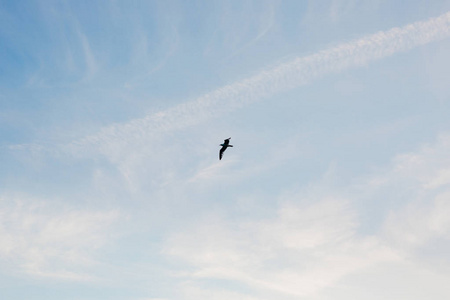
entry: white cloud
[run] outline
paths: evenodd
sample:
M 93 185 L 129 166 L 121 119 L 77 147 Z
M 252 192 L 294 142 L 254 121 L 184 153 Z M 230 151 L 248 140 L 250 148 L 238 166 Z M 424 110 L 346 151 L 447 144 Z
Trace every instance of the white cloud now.
M 212 216 L 186 231 L 175 234 L 168 239 L 164 253 L 169 256 L 180 260 L 192 266 L 195 270 L 185 274 L 189 279 L 216 278 L 244 283 L 253 289 L 269 291 L 284 296 L 310 296 L 316 293 L 322 288 L 333 284 L 343 276 L 381 261 L 393 260 L 397 257 L 378 240 L 372 237 L 357 238 L 355 234 L 356 219 L 354 213 L 346 200 L 331 197 L 327 199 L 317 199 L 310 204 L 302 203 L 302 195 L 298 195 L 289 202 L 284 202 L 272 219 L 242 221 L 236 222 L 224 220 L 217 216 Z
M 336 299 L 348 299 L 349 295 L 361 295 L 360 286 L 384 297 L 407 295 L 419 300 L 423 292 L 412 293 L 409 282 L 420 282 L 425 278 L 435 278 L 424 282 L 424 288 L 442 299 L 450 295 L 448 289 L 438 287 L 437 282 L 441 282 L 450 276 L 450 206 L 450 183 L 446 180 L 450 162 L 450 135 L 441 135 L 435 143 L 427 145 L 417 151 L 397 156 L 389 167 L 370 176 L 365 183 L 338 190 L 333 187 L 328 174 L 320 184 L 285 193 L 276 200 L 278 207 L 272 215 L 240 217 L 228 216 L 223 212 L 211 214 L 192 225 L 170 235 L 166 240 L 163 254 L 178 264 L 180 271 L 177 275 L 182 282 L 180 289 L 186 292 L 186 300 L 202 293 L 213 294 L 214 289 L 200 283 L 210 280 L 220 280 L 245 286 L 245 291 L 234 296 L 243 299 L 260 294 L 270 295 L 266 299 L 289 299 L 293 297 L 304 297 L 320 299 L 335 299 L 327 293 L 334 290 Z M 360 204 L 369 206 L 368 197 L 387 207 L 379 212 L 382 220 L 370 234 L 359 229 L 369 223 L 357 209 Z M 376 283 L 370 283 L 375 278 L 386 292 L 375 291 Z M 440 251 L 427 255 L 426 248 L 442 247 Z M 223 288 L 215 290 L 220 294 L 228 290 Z M 388 194 L 389 198 L 379 196 Z M 392 273 L 403 277 L 397 278 Z
M 49 277 L 62 279 L 83 280 L 93 279 L 93 275 L 88 272 L 89 268 L 97 264 L 95 257 L 96 252 L 106 245 L 115 236 L 108 231 L 121 215 L 116 211 L 91 211 L 71 208 L 60 204 L 50 203 L 24 197 L 14 197 L 2 195 L 0 199 L 0 256 L 2 264 L 8 265 L 19 272 L 35 276 Z
M 98 69 L 98 64 L 93 52 L 89 41 L 86 35 L 78 29 L 77 33 L 81 42 L 81 48 L 82 48 L 85 61 L 86 69 L 86 73 L 85 75 L 84 80 L 90 80 L 94 76 Z
M 427 199 L 426 203 L 412 203 L 404 210 L 398 212 L 394 212 L 389 216 L 385 225 L 386 233 L 391 242 L 409 250 L 413 250 L 437 239 L 449 239 L 450 233 L 450 190 L 439 194 L 435 198 Z
M 429 189 L 435 189 L 444 186 L 448 186 L 450 182 L 449 174 L 450 170 L 450 159 L 447 155 L 448 151 L 450 148 L 450 139 L 448 135 L 440 135 L 436 144 L 424 146 L 418 153 L 409 153 L 401 155 L 395 158 L 395 167 L 392 176 L 403 178 L 407 178 L 416 181 L 420 186 L 420 188 Z
M 394 159 L 393 169 L 385 175 L 383 180 L 378 180 L 380 189 L 391 189 L 403 191 L 405 196 L 411 198 L 399 209 L 392 209 L 385 225 L 385 233 L 390 241 L 408 252 L 415 252 L 418 248 L 425 247 L 440 239 L 448 239 L 450 232 L 450 159 L 447 155 L 450 151 L 450 135 L 440 135 L 436 143 L 424 146 L 417 152 L 400 155 Z M 402 195 L 398 193 L 394 195 Z

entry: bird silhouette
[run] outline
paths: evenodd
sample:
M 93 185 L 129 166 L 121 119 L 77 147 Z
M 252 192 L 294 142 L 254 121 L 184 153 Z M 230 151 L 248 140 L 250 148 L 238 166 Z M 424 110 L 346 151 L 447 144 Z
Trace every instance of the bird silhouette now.
M 219 152 L 219 160 L 221 160 L 223 156 L 224 151 L 229 147 L 233 147 L 234 146 L 229 144 L 231 137 L 227 139 L 225 139 L 223 144 L 220 144 L 221 147 L 222 145 L 222 147 Z

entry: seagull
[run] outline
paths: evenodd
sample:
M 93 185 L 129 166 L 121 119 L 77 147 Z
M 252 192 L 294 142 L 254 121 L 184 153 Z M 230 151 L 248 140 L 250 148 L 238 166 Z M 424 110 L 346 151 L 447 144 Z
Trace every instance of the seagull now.
M 219 156 L 219 160 L 221 160 L 224 152 L 228 147 L 233 147 L 233 145 L 229 145 L 229 140 L 230 142 L 231 137 L 227 139 L 225 139 L 223 144 L 221 144 L 219 145 L 223 147 L 220 149 Z

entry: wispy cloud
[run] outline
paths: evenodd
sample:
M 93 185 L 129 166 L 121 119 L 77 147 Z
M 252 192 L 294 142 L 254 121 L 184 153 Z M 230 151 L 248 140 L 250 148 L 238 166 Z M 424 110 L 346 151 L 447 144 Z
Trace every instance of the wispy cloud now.
M 68 146 L 69 149 L 92 148 L 108 156 L 112 157 L 128 148 L 127 146 L 147 138 L 200 123 L 286 90 L 301 86 L 326 75 L 365 65 L 370 62 L 390 56 L 396 53 L 407 51 L 419 46 L 446 38 L 450 36 L 450 12 L 438 17 L 377 33 L 310 55 L 298 58 L 270 69 L 262 71 L 251 77 L 225 86 L 204 95 L 192 101 L 186 102 L 166 110 L 121 124 L 115 124 L 105 128 L 95 134 L 74 142 Z
M 95 258 L 95 253 L 108 242 L 111 237 L 107 230 L 119 219 L 120 215 L 117 211 L 94 211 L 75 209 L 59 204 L 51 204 L 23 196 L 0 195 L 0 257 L 4 262 L 8 260 L 8 265 L 19 273 L 23 273 L 34 276 L 76 280 L 89 280 L 95 277 L 87 270 L 98 263 Z
M 298 194 L 293 198 L 281 205 L 275 217 L 257 221 L 253 220 L 239 222 L 227 221 L 215 216 L 208 218 L 193 228 L 189 228 L 184 232 L 172 236 L 168 239 L 164 253 L 169 256 L 180 260 L 194 267 L 193 272 L 182 273 L 193 280 L 220 279 L 243 283 L 255 291 L 268 291 L 281 297 L 296 296 L 311 296 L 323 288 L 335 284 L 337 280 L 346 275 L 381 262 L 396 260 L 397 256 L 375 237 L 357 237 L 355 233 L 356 217 L 347 200 L 329 196 L 311 204 L 304 203 L 302 195 Z
M 450 232 L 450 206 L 448 201 L 450 194 L 450 160 L 448 156 L 450 149 L 450 135 L 440 135 L 436 143 L 424 146 L 418 151 L 397 156 L 394 160 L 394 164 L 391 170 L 382 176 L 375 177 L 370 183 L 372 189 L 383 190 L 390 189 L 395 191 L 399 190 L 402 193 L 391 193 L 391 197 L 395 199 L 397 203 L 404 203 L 406 197 L 408 201 L 398 209 L 391 209 L 384 229 L 387 236 L 392 243 L 409 252 L 414 252 L 418 249 L 431 245 L 433 241 L 446 237 Z M 377 193 L 372 190 L 373 194 Z
M 263 292 L 270 295 L 266 299 L 289 299 L 293 296 L 315 297 L 319 299 L 330 299 L 320 294 L 327 289 L 336 289 L 345 285 L 345 295 L 350 288 L 356 290 L 355 277 L 374 276 L 381 278 L 392 273 L 401 274 L 405 281 L 396 279 L 396 288 L 409 288 L 409 284 L 430 276 L 440 282 L 446 278 L 448 272 L 442 272 L 443 263 L 448 267 L 448 235 L 450 231 L 450 206 L 448 202 L 450 182 L 446 175 L 450 167 L 450 161 L 447 156 L 450 149 L 450 139 L 448 135 L 441 135 L 436 143 L 425 146 L 417 151 L 397 156 L 387 168 L 369 176 L 362 185 L 354 185 L 339 189 L 331 188 L 325 176 L 323 181 L 302 189 L 290 191 L 278 197 L 278 209 L 269 217 L 228 218 L 223 214 L 211 214 L 189 227 L 169 235 L 166 241 L 163 254 L 179 262 L 183 271 L 177 275 L 186 280 L 181 288 L 191 296 L 203 293 L 215 293 L 207 288 L 203 289 L 200 283 L 210 280 L 218 279 L 242 284 L 249 288 L 239 296 L 245 298 Z M 358 203 L 363 202 L 365 206 L 370 206 L 366 193 L 381 205 L 378 190 L 392 197 L 382 202 L 389 205 L 379 213 L 372 210 L 371 214 L 381 214 L 382 220 L 370 234 L 359 228 L 371 221 L 362 219 L 362 212 L 356 209 Z M 433 254 L 430 263 L 425 250 L 437 246 L 443 249 L 439 255 Z M 436 286 L 427 280 L 428 292 Z M 336 296 L 336 300 L 348 298 Z
M 91 79 L 93 75 L 94 75 L 98 68 L 98 65 L 90 44 L 88 39 L 85 34 L 78 29 L 77 33 L 81 42 L 81 46 L 83 51 L 85 61 L 86 69 L 86 73 L 85 77 L 87 81 L 88 80 Z
M 259 21 L 260 25 L 257 32 L 256 36 L 255 36 L 238 48 L 233 51 L 228 57 L 232 57 L 240 53 L 249 48 L 255 44 L 265 36 L 275 25 L 275 11 L 276 11 L 274 3 L 268 3 L 267 7 L 266 7 L 261 15 L 260 14 Z M 237 34 L 234 31 L 233 34 Z

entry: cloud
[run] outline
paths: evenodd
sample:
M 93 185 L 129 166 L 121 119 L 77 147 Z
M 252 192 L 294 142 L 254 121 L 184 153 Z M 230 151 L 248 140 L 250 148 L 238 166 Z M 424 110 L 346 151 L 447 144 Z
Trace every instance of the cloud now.
M 362 284 L 369 290 L 373 290 L 375 286 L 368 281 L 378 278 L 381 288 L 386 288 L 389 297 L 395 294 L 395 290 L 410 290 L 409 282 L 419 282 L 424 278 L 435 278 L 436 282 L 440 282 L 450 275 L 450 245 L 448 236 L 450 232 L 450 182 L 447 175 L 450 168 L 450 135 L 440 135 L 435 143 L 425 145 L 417 151 L 396 156 L 388 167 L 365 178 L 363 183 L 337 188 L 332 186 L 328 173 L 321 182 L 299 189 L 287 191 L 272 202 L 278 203 L 272 214 L 259 215 L 253 213 L 247 217 L 227 215 L 226 211 L 211 213 L 182 230 L 169 234 L 164 243 L 163 254 L 178 266 L 180 283 L 180 288 L 187 293 L 186 299 L 202 293 L 213 293 L 211 286 L 203 283 L 221 279 L 228 286 L 238 285 L 244 286 L 239 297 L 252 297 L 259 294 L 268 294 L 267 299 L 289 299 L 293 297 L 315 297 L 319 299 L 330 299 L 325 295 L 333 290 L 339 291 L 338 299 L 346 299 L 361 292 L 359 288 Z M 381 221 L 374 230 L 368 232 L 363 229 L 371 221 L 364 218 L 365 209 L 371 210 L 371 214 L 380 214 Z M 426 280 L 427 291 L 443 295 L 449 295 L 445 289 L 434 290 L 437 285 L 431 280 Z M 372 209 L 372 200 L 385 209 Z M 225 293 L 227 289 L 217 289 L 217 293 Z M 387 295 L 377 289 L 377 295 Z M 396 278 L 391 274 L 398 274 L 402 279 Z
M 92 211 L 77 209 L 72 209 L 64 205 L 40 201 L 35 199 L 30 199 L 26 197 L 15 197 L 3 195 L 0 199 L 0 263 L 14 269 L 19 273 L 23 273 L 34 276 L 76 280 L 89 280 L 95 277 L 87 270 L 98 263 L 95 258 L 95 254 L 111 240 L 113 235 L 109 234 L 110 227 L 119 219 L 120 215 L 117 211 Z
M 67 151 L 76 153 L 83 152 L 82 149 L 92 149 L 114 160 L 129 152 L 130 146 L 161 134 L 195 125 L 286 90 L 301 86 L 326 75 L 365 65 L 370 62 L 412 49 L 419 46 L 446 38 L 450 35 L 450 12 L 438 17 L 377 33 L 307 56 L 300 57 L 267 70 L 262 71 L 253 76 L 217 89 L 196 99 L 163 111 L 124 123 L 112 125 L 103 129 L 96 134 L 83 138 L 63 147 Z
M 251 47 L 260 41 L 266 34 L 270 32 L 275 25 L 275 11 L 276 11 L 274 3 L 270 2 L 263 6 L 262 12 L 258 16 L 257 22 L 259 25 L 255 35 L 249 38 L 241 36 L 239 40 L 247 40 L 243 44 L 235 46 L 231 53 L 228 57 L 232 57 L 242 52 Z M 235 24 L 239 29 L 233 31 L 230 35 L 236 40 L 236 35 L 243 31 L 243 26 L 240 24 Z M 253 7 L 248 10 L 253 12 L 249 14 L 245 9 L 242 14 L 254 15 L 255 8 Z M 235 23 L 237 19 L 233 18 L 229 23 Z M 232 44 L 240 44 L 236 42 Z M 227 27 L 231 25 L 228 23 Z
M 94 76 L 98 69 L 98 64 L 95 57 L 88 39 L 84 33 L 78 28 L 77 33 L 79 38 L 81 42 L 81 48 L 82 48 L 85 61 L 86 69 L 86 74 L 84 78 L 86 78 L 83 80 L 90 80 Z
M 425 204 L 411 203 L 405 210 L 391 213 L 388 218 L 385 227 L 386 233 L 391 241 L 396 244 L 409 248 L 410 250 L 414 250 L 418 247 L 421 247 L 434 240 L 448 237 L 450 233 L 450 219 L 448 216 L 450 213 L 450 190 L 438 195 L 429 202 Z
M 450 160 L 448 156 L 450 149 L 450 135 L 441 134 L 435 143 L 423 146 L 419 151 L 400 155 L 394 158 L 392 169 L 383 176 L 375 178 L 372 182 L 377 190 L 393 190 L 392 197 L 401 197 L 407 199 L 398 199 L 397 201 L 405 204 L 399 207 L 391 209 L 384 225 L 384 233 L 389 241 L 403 250 L 411 254 L 440 240 L 447 239 L 450 232 L 450 204 L 448 200 L 450 196 Z
M 395 260 L 397 256 L 374 237 L 357 238 L 355 234 L 356 220 L 348 201 L 331 196 L 323 199 L 316 199 L 307 205 L 300 194 L 295 197 L 282 203 L 275 216 L 269 219 L 234 222 L 225 220 L 219 216 L 211 216 L 193 227 L 171 236 L 167 241 L 164 254 L 187 264 L 194 270 L 180 274 L 195 280 L 219 279 L 246 284 L 253 291 L 266 291 L 276 294 L 280 297 L 295 296 L 312 296 L 323 288 L 332 285 L 343 276 L 377 263 Z

